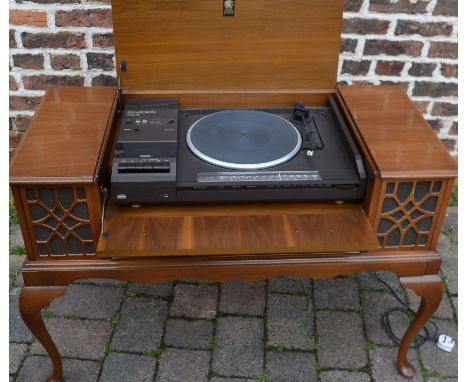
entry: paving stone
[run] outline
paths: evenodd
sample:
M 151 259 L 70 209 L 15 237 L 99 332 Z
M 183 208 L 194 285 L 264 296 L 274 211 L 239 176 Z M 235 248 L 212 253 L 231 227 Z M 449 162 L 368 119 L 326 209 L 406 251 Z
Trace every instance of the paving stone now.
M 14 280 L 14 286 L 20 288 L 22 288 L 24 285 L 24 281 L 22 273 L 20 273 Z
M 9 270 L 10 274 L 13 273 L 18 273 L 22 270 L 24 262 L 25 262 L 26 258 L 26 256 L 10 255 L 9 258 Z
M 457 247 L 450 247 L 449 250 L 440 253 L 442 260 L 442 272 L 446 279 L 447 284 L 450 294 L 458 294 L 458 251 Z
M 448 207 L 444 221 L 443 226 L 445 231 L 446 230 L 450 230 L 451 232 L 451 236 L 450 238 L 452 242 L 458 242 L 458 207 L 454 207 L 450 206 L 452 207 Z
M 109 322 L 102 321 L 80 320 L 72 320 L 60 318 L 52 318 L 45 321 L 47 327 L 62 356 L 69 357 L 75 357 L 99 360 L 104 356 L 106 346 L 110 337 L 112 328 Z M 36 339 L 32 344 L 30 352 L 33 354 L 46 355 L 45 350 Z
M 155 371 L 156 359 L 152 357 L 130 354 L 110 353 L 105 361 L 99 382 L 125 382 L 129 381 L 136 382 L 151 382 Z
M 210 347 L 210 343 L 213 337 L 214 327 L 213 323 L 205 320 L 190 321 L 182 319 L 172 319 L 168 321 L 165 333 L 164 341 L 166 346 L 185 347 L 207 349 Z
M 388 291 L 388 287 L 376 278 L 376 275 L 391 286 L 395 291 L 402 290 L 401 284 L 397 275 L 393 273 L 384 271 L 378 271 L 376 272 L 363 272 L 358 274 L 361 284 L 362 288 L 366 289 L 377 290 L 383 290 Z
M 319 363 L 323 366 L 337 368 L 352 368 L 356 369 L 365 366 L 367 362 L 367 355 L 365 349 L 365 342 L 361 318 L 358 313 L 346 312 L 317 312 L 317 330 L 319 347 L 318 352 Z
M 458 297 L 452 297 L 451 299 L 453 304 L 456 316 L 458 317 Z
M 290 293 L 311 294 L 311 280 L 302 277 L 292 276 L 281 276 L 272 278 L 268 281 L 268 285 L 269 293 Z
M 9 299 L 9 340 L 13 342 L 30 342 L 33 340 L 33 336 L 29 330 L 24 323 L 20 315 L 18 305 L 19 294 L 20 292 L 19 288 L 15 288 L 10 292 Z
M 256 378 L 260 373 L 263 365 L 264 333 L 264 323 L 262 319 L 256 318 L 232 317 L 222 317 L 218 319 L 216 330 L 216 342 L 213 354 L 212 369 L 216 374 L 230 376 L 247 377 Z
M 334 371 L 329 371 L 320 373 L 320 378 L 321 382 L 370 382 L 371 380 L 370 375 L 360 372 L 356 372 L 340 371 L 336 370 Z
M 97 278 L 91 278 L 89 279 L 83 279 L 75 281 L 74 284 L 83 284 L 87 285 L 92 284 L 90 285 L 105 286 L 118 286 L 122 287 L 126 285 L 128 283 L 125 281 L 111 279 Z
M 10 248 L 13 247 L 17 247 L 19 246 L 24 247 L 24 242 L 21 230 L 18 224 L 16 224 L 10 226 L 9 235 L 9 244 Z
M 419 348 L 422 356 L 422 362 L 424 367 L 430 372 L 436 372 L 446 376 L 457 376 L 458 372 L 458 336 L 453 323 L 451 321 L 443 320 L 436 320 L 433 321 L 438 325 L 438 335 L 445 334 L 455 339 L 456 343 L 454 349 L 450 352 L 446 352 L 438 349 L 436 343 L 432 341 L 427 341 L 424 345 Z
M 370 351 L 371 368 L 373 377 L 375 381 L 396 382 L 407 382 L 408 380 L 400 374 L 396 366 L 397 352 L 397 348 L 384 348 L 377 347 Z M 416 353 L 414 349 L 409 349 L 408 354 L 408 360 L 416 367 L 417 371 L 415 377 L 410 382 L 422 382 L 423 379 L 420 367 L 416 357 Z
M 172 316 L 179 317 L 183 316 L 191 318 L 207 318 L 212 319 L 216 317 L 216 313 L 218 293 L 218 287 L 211 285 L 178 284 L 174 289 L 174 298 L 170 312 Z
M 265 282 L 253 282 L 247 281 L 235 280 L 222 284 L 220 303 L 220 311 L 224 313 L 254 315 L 263 315 L 265 308 Z
M 437 245 L 437 252 L 440 254 L 448 250 L 452 247 L 452 245 L 448 237 L 443 233 L 442 232 L 439 236 L 438 242 Z
M 67 289 L 65 295 L 52 301 L 50 308 L 53 314 L 63 316 L 70 315 L 76 317 L 89 318 L 110 319 L 115 315 L 119 308 L 123 298 L 124 294 L 123 288 L 117 287 L 108 287 L 89 285 L 70 285 Z
M 458 378 L 445 378 L 447 377 L 439 378 L 431 377 L 427 379 L 426 378 L 426 382 L 458 382 Z
M 144 295 L 158 297 L 168 297 L 172 295 L 173 287 L 173 283 L 170 281 L 157 284 L 149 284 L 131 283 L 128 289 L 128 293 L 133 293 L 139 295 Z
M 84 361 L 72 359 L 63 359 L 64 380 L 72 382 L 96 382 L 100 367 L 99 363 L 90 361 Z M 49 357 L 33 356 L 26 359 L 15 382 L 45 382 L 43 381 L 52 374 L 52 365 Z
M 25 344 L 18 344 L 10 343 L 9 346 L 9 373 L 12 374 L 16 373 L 26 353 L 27 349 L 27 345 Z
M 138 297 L 126 300 L 122 308 L 120 321 L 116 328 L 111 345 L 114 350 L 142 352 L 153 351 L 159 347 L 162 339 L 164 323 L 167 315 L 167 304 L 159 299 Z
M 454 319 L 454 312 L 448 297 L 444 291 L 442 300 L 437 310 L 434 314 L 434 317 L 441 318 L 450 319 Z M 417 311 L 420 305 L 421 298 L 412 291 L 408 289 L 407 292 L 410 304 L 413 310 Z
M 315 365 L 315 358 L 312 353 L 294 352 L 267 352 L 266 357 L 266 380 L 270 382 L 288 382 L 292 381 L 297 382 L 312 382 L 317 380 Z
M 315 282 L 314 287 L 315 304 L 318 309 L 328 308 L 345 309 L 359 309 L 359 300 L 358 289 L 355 280 L 352 278 L 348 277 L 346 278 L 339 278 L 328 280 L 319 280 Z
M 167 349 L 160 356 L 158 373 L 156 381 L 159 382 L 203 382 L 208 381 L 209 364 L 210 360 L 210 355 L 209 351 L 193 350 Z
M 271 294 L 268 296 L 267 317 L 267 344 L 270 346 L 276 346 L 280 345 L 290 349 L 299 349 L 308 350 L 313 348 L 313 307 L 309 297 L 278 294 Z
M 391 294 L 383 292 L 366 292 L 362 294 L 362 305 L 364 312 L 364 316 L 366 332 L 369 340 L 377 344 L 394 344 L 391 338 L 389 337 L 382 324 L 382 315 L 388 310 L 392 308 L 401 306 L 399 302 Z M 403 335 L 407 328 L 410 320 L 403 314 L 395 313 L 391 318 L 392 329 L 399 338 Z
M 235 378 L 214 377 L 213 377 L 210 381 L 211 382 L 257 382 L 257 381 L 253 379 Z

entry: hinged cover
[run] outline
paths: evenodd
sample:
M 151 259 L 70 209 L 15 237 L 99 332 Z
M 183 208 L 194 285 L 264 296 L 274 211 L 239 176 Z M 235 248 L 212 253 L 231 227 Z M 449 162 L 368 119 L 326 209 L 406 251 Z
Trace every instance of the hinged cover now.
M 335 87 L 336 82 L 343 8 L 343 0 L 235 0 L 235 14 L 227 17 L 223 14 L 224 7 L 223 0 L 112 0 L 113 21 L 117 64 L 122 60 L 127 61 L 127 71 L 123 77 L 123 90 L 169 90 L 310 89 L 330 89 Z

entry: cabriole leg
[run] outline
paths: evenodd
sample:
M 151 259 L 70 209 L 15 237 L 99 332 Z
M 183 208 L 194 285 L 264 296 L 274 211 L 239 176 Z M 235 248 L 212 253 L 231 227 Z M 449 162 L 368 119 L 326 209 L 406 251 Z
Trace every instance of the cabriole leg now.
M 407 352 L 409 347 L 417 334 L 434 313 L 437 309 L 442 299 L 443 288 L 441 278 L 437 275 L 424 275 L 426 276 L 406 277 L 399 278 L 404 287 L 414 290 L 417 295 L 421 297 L 421 303 L 416 315 L 412 321 L 403 337 L 399 347 L 397 362 L 398 368 L 401 374 L 407 378 L 413 377 L 416 373 L 416 368 L 407 360 Z
M 66 287 L 24 287 L 21 291 L 19 299 L 19 311 L 25 323 L 32 333 L 44 347 L 52 361 L 53 367 L 53 373 L 50 377 L 46 379 L 46 382 L 63 382 L 63 374 L 61 357 L 45 325 L 41 315 L 41 309 L 47 306 L 54 298 L 62 296 L 66 292 Z

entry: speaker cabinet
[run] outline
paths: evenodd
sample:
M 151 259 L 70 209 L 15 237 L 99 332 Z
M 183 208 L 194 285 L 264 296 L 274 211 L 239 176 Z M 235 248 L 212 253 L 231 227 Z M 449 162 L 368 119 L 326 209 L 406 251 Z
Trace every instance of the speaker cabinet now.
M 24 215 L 23 224 L 23 232 L 28 232 L 29 237 L 25 239 L 28 255 L 36 260 L 47 259 L 51 257 L 76 258 L 88 258 L 94 256 L 100 229 L 100 198 L 96 183 L 88 185 L 32 185 L 16 187 L 13 190 L 16 205 L 21 205 L 17 213 Z M 16 203 L 18 196 L 22 202 Z
M 423 250 L 432 249 L 431 241 L 439 232 L 445 209 L 447 196 L 450 192 L 448 180 L 440 179 L 424 179 L 420 180 L 382 180 L 375 219 L 375 228 L 378 239 L 383 249 L 419 249 Z

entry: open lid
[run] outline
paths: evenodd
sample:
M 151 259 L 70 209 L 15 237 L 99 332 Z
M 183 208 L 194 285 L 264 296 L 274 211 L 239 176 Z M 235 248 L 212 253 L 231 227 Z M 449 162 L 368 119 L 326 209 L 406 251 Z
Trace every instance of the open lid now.
M 343 6 L 343 0 L 112 0 L 112 8 L 117 67 L 122 60 L 126 61 L 126 71 L 122 78 L 123 90 L 184 90 L 325 89 L 334 88 L 336 84 Z

